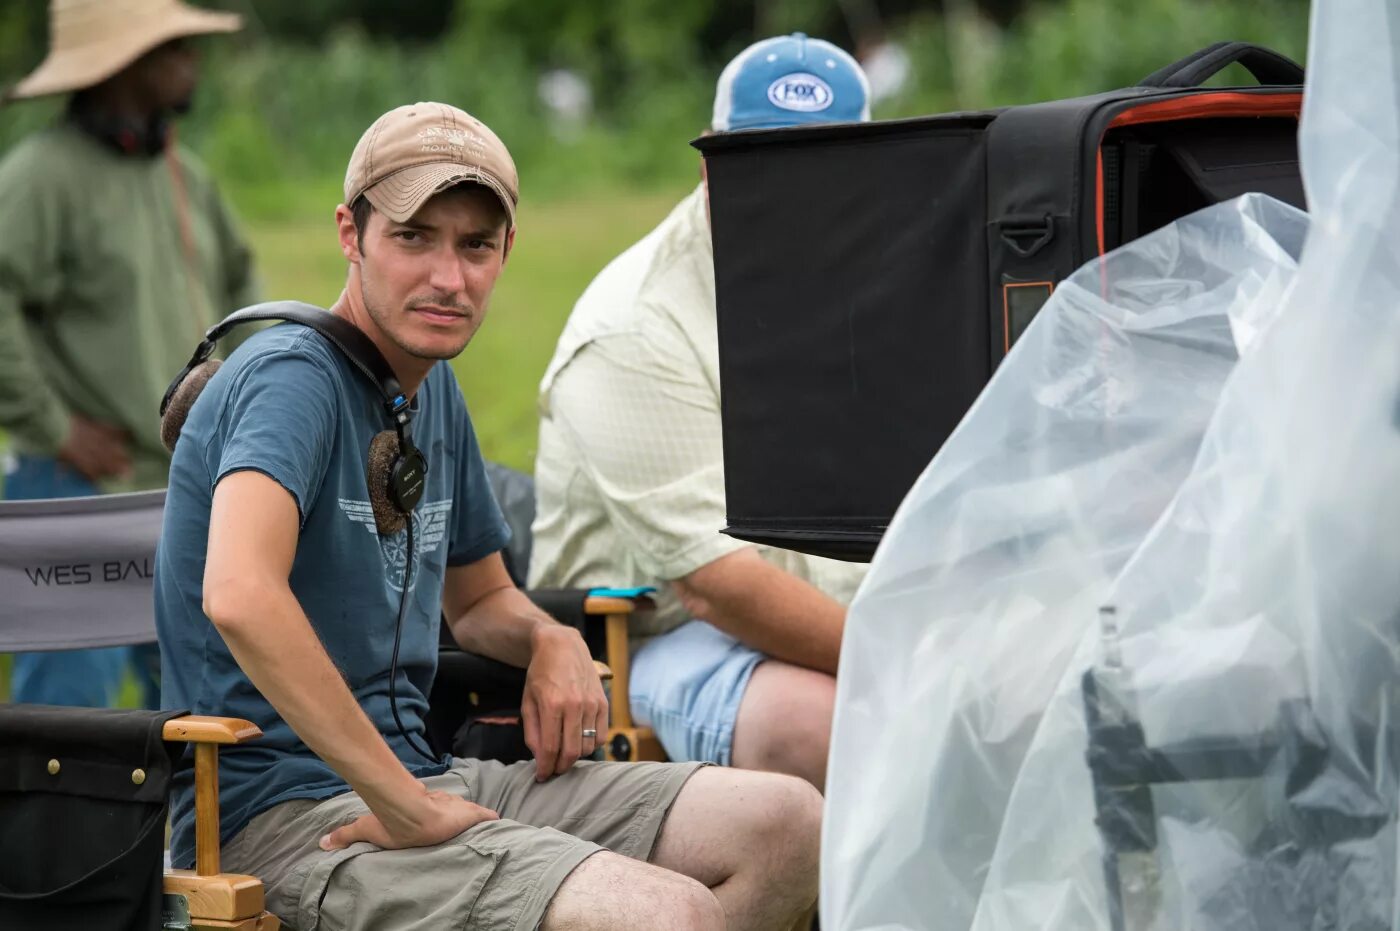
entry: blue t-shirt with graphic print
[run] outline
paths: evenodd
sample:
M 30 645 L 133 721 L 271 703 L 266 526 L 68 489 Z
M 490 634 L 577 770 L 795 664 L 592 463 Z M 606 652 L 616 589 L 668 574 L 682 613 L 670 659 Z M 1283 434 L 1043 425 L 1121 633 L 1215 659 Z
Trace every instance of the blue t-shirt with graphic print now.
M 255 469 L 280 483 L 295 499 L 302 523 L 289 583 L 324 647 L 362 708 L 409 770 L 422 777 L 441 773 L 447 764 L 430 765 L 407 744 L 390 715 L 389 680 L 394 634 L 407 561 L 405 531 L 383 538 L 377 532 L 367 490 L 367 457 L 372 438 L 390 425 L 376 388 L 325 337 L 299 324 L 286 323 L 255 333 L 230 356 L 193 405 L 174 453 L 155 572 L 155 611 L 161 651 L 163 707 L 247 719 L 262 729 L 264 736 L 247 744 L 220 748 L 221 841 L 226 842 L 257 814 L 280 802 L 298 798 L 324 799 L 350 788 L 299 739 L 244 674 L 202 608 L 202 588 L 213 488 L 225 475 Z M 490 489 L 478 443 L 459 386 L 446 362 L 434 366 L 414 397 L 413 441 L 427 458 L 426 489 L 414 513 L 414 562 L 395 687 L 397 708 L 405 728 L 426 746 L 424 719 L 436 664 L 445 567 L 473 563 L 507 544 L 510 533 Z M 188 753 L 174 781 L 172 858 L 177 867 L 193 864 L 194 824 L 192 753 Z

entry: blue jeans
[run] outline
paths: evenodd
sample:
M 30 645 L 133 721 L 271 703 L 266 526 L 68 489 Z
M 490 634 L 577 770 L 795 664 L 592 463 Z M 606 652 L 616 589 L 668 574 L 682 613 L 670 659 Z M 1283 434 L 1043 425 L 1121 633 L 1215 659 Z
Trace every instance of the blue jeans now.
M 16 702 L 91 707 L 108 707 L 115 704 L 126 667 L 132 665 L 141 688 L 141 700 L 144 708 L 159 709 L 159 650 L 155 643 L 136 646 L 15 654 L 11 686 L 12 700 Z M 12 500 L 75 497 L 101 494 L 99 490 L 69 466 L 53 459 L 20 455 L 14 469 L 4 475 L 4 498 Z

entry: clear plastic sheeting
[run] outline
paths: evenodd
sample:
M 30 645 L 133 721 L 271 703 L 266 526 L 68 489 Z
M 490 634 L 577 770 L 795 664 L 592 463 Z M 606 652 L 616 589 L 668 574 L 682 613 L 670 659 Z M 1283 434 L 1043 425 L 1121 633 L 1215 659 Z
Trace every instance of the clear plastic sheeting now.
M 1315 8 L 1301 147 L 1313 221 L 1257 195 L 1203 211 L 1082 269 L 1059 289 L 902 505 L 850 610 L 839 679 L 823 853 L 823 928 L 858 929 L 1113 929 L 1400 929 L 1396 844 L 1400 734 L 1400 155 L 1400 29 L 1383 0 L 1323 0 Z
M 1086 267 L 1061 285 L 901 507 L 851 608 L 842 655 L 825 837 L 825 928 L 970 928 L 989 865 L 1002 845 L 1001 822 L 1050 699 L 1062 688 L 1068 668 L 1087 663 L 1086 636 L 1113 581 L 1173 497 L 1196 457 L 1207 422 L 1243 345 L 1269 322 L 1264 308 L 1277 308 L 1292 279 L 1308 221 L 1292 207 L 1254 194 L 1193 216 Z M 1066 793 L 1088 794 L 1081 747 L 1075 780 L 1036 788 L 1049 813 L 1063 809 Z

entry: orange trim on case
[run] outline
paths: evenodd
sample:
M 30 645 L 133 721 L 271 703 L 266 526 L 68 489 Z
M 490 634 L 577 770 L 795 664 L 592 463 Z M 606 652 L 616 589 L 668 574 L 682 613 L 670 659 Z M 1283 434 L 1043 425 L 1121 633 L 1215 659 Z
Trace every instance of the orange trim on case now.
M 1108 129 L 1188 118 L 1212 118 L 1291 115 L 1297 118 L 1301 112 L 1303 97 L 1301 93 L 1266 95 L 1221 92 L 1193 95 L 1189 97 L 1145 103 L 1122 111 L 1110 123 Z M 1098 253 L 1101 257 L 1105 252 L 1104 186 L 1101 137 L 1098 150 L 1096 170 L 1096 224 Z
M 1101 257 L 1105 252 L 1104 180 L 1104 173 L 1102 153 L 1102 138 L 1096 151 L 1097 155 L 1096 160 L 1096 228 L 1098 253 Z
M 1009 308 L 1009 292 L 1011 288 L 1040 287 L 1045 288 L 1049 294 L 1053 295 L 1054 283 L 1050 281 L 1038 281 L 1036 282 L 1029 282 L 1007 283 L 1003 285 L 1003 320 L 1004 354 L 1009 353 L 1010 337 Z
M 1263 95 L 1221 92 L 1147 103 L 1124 110 L 1113 119 L 1109 128 L 1196 117 L 1266 116 L 1286 115 L 1299 116 L 1304 96 L 1300 93 L 1292 94 Z

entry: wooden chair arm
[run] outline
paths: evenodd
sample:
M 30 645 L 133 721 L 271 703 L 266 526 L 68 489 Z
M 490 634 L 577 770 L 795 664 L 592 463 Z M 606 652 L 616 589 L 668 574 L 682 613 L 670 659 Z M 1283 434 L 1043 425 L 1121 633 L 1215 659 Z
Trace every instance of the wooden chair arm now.
M 162 736 L 165 741 L 193 743 L 195 751 L 196 867 L 192 875 L 206 879 L 220 876 L 218 746 L 239 744 L 262 736 L 261 730 L 251 722 L 242 719 L 192 715 L 172 719 L 163 725 Z
M 607 596 L 589 596 L 584 603 L 584 610 L 586 614 L 607 616 L 620 614 L 624 615 L 649 610 L 655 607 L 654 601 L 645 595 L 634 598 Z
M 164 741 L 175 742 L 180 741 L 201 744 L 239 744 L 262 736 L 261 730 L 249 721 L 233 718 L 188 715 L 165 722 L 162 735 Z
M 219 745 L 240 744 L 262 736 L 261 730 L 250 721 L 235 718 L 189 715 L 170 720 L 163 725 L 162 739 L 195 744 L 196 870 L 167 870 L 162 889 L 166 894 L 185 896 L 193 926 L 204 931 L 217 928 L 238 931 L 277 931 L 279 921 L 264 910 L 263 884 L 255 877 L 221 873 L 219 841 L 218 775 L 217 758 Z

